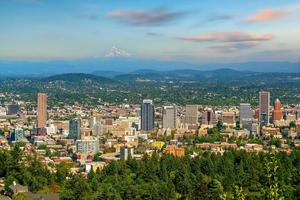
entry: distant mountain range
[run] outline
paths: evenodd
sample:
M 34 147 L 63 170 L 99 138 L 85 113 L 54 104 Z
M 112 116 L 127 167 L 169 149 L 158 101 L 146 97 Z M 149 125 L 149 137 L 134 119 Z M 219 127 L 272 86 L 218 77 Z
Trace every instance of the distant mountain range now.
M 110 53 L 111 57 L 78 60 L 48 61 L 3 61 L 5 60 L 0 61 L 0 76 L 46 76 L 65 73 L 88 73 L 102 75 L 107 77 L 111 77 L 122 74 L 138 72 L 140 70 L 149 69 L 169 73 L 166 71 L 174 71 L 178 70 L 177 73 L 183 74 L 188 71 L 184 69 L 193 70 L 209 71 L 213 70 L 226 68 L 241 71 L 266 72 L 276 72 L 299 73 L 300 68 L 298 63 L 286 62 L 249 62 L 243 63 L 221 64 L 206 64 L 188 63 L 176 61 L 170 61 L 148 60 L 136 59 L 129 57 L 120 57 L 119 54 L 124 54 L 124 52 L 118 50 L 114 50 Z
M 261 74 L 261 72 L 241 71 L 234 70 L 230 69 L 220 69 L 207 71 L 187 69 L 184 69 L 180 70 L 161 71 L 151 70 L 139 70 L 126 74 L 115 75 L 114 79 L 119 80 L 155 80 L 184 80 L 189 81 L 210 80 L 214 79 L 219 80 L 226 80 L 237 79 L 253 75 Z
M 173 70 L 165 71 L 149 70 L 137 70 L 130 73 L 116 73 L 112 76 L 111 71 L 99 71 L 92 74 L 82 73 L 70 73 L 47 76 L 7 77 L 0 77 L 0 91 L 5 91 L 20 95 L 27 98 L 36 99 L 36 92 L 45 92 L 51 95 L 52 102 L 81 102 L 91 106 L 100 102 L 98 101 L 118 103 L 124 102 L 124 99 L 129 102 L 140 103 L 143 98 L 149 98 L 154 99 L 162 104 L 169 103 L 176 103 L 184 105 L 188 102 L 190 103 L 210 105 L 237 105 L 241 101 L 256 104 L 258 91 L 264 90 L 272 92 L 272 97 L 278 98 L 284 102 L 299 103 L 300 73 L 272 73 L 244 71 L 240 71 L 229 69 L 207 70 L 208 71 L 194 70 Z M 212 96 L 209 94 L 216 94 Z
M 49 82 L 54 81 L 62 81 L 70 83 L 76 83 L 84 81 L 91 81 L 100 83 L 105 84 L 120 83 L 125 82 L 129 83 L 151 81 L 207 81 L 220 82 L 243 81 L 250 81 L 254 79 L 257 81 L 261 81 L 273 79 L 272 77 L 281 77 L 279 78 L 285 77 L 286 81 L 292 80 L 296 80 L 295 78 L 299 78 L 300 74 L 288 73 L 270 73 L 262 72 L 240 71 L 229 69 L 220 69 L 216 70 L 207 71 L 195 70 L 175 70 L 167 71 L 145 70 L 139 70 L 129 73 L 116 73 L 109 71 L 99 71 L 92 74 L 78 73 L 69 73 L 37 78 L 43 81 Z

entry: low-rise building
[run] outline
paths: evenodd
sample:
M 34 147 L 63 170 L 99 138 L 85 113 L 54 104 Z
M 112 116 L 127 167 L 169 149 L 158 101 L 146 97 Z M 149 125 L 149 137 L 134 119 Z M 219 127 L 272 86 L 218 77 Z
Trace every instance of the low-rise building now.
M 95 173 L 97 170 L 102 170 L 106 165 L 107 167 L 107 163 L 105 162 L 101 162 L 101 161 L 99 162 L 94 162 L 86 163 L 85 166 L 85 170 L 88 174 L 92 169 Z
M 165 144 L 165 142 L 159 141 L 155 141 L 151 143 L 151 147 L 154 149 L 162 149 Z
M 275 127 L 264 127 L 266 126 L 262 127 L 261 131 L 261 135 L 265 137 L 269 136 L 280 135 L 281 135 L 280 130 L 279 128 Z
M 185 155 L 185 149 L 181 147 L 177 147 L 173 145 L 170 145 L 166 147 L 163 152 L 166 154 L 172 154 L 173 156 L 180 157 Z

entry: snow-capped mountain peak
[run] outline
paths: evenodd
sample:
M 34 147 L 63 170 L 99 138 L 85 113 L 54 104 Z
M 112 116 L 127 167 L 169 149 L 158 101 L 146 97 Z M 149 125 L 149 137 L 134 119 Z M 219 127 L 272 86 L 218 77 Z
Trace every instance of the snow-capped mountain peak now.
M 126 51 L 119 48 L 115 46 L 112 46 L 110 50 L 105 54 L 105 57 L 130 57 L 131 55 L 130 53 L 126 52 Z

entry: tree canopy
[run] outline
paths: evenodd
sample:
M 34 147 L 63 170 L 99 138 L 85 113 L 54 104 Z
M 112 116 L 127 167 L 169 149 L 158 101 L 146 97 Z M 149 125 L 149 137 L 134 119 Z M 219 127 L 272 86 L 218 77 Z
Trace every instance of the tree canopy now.
M 248 153 L 244 151 L 226 151 L 223 155 L 213 153 L 206 151 L 202 152 L 196 157 L 192 158 L 188 156 L 180 157 L 175 157 L 171 155 L 160 155 L 155 153 L 151 156 L 146 155 L 140 160 L 132 159 L 126 160 L 113 161 L 102 170 L 91 171 L 87 177 L 77 174 L 71 174 L 69 165 L 65 163 L 60 164 L 56 166 L 55 173 L 50 173 L 49 169 L 36 158 L 26 159 L 18 147 L 10 151 L 0 150 L 0 177 L 6 177 L 6 186 L 8 186 L 14 181 L 28 186 L 30 191 L 35 192 L 44 191 L 46 187 L 51 191 L 59 192 L 61 200 L 71 200 L 122 199 L 297 199 L 300 195 L 300 151 L 296 150 L 289 154 L 281 152 L 279 153 Z

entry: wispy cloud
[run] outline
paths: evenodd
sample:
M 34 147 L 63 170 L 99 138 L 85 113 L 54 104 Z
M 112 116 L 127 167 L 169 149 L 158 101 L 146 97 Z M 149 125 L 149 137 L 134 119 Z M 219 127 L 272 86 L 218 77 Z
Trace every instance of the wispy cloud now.
M 267 22 L 274 21 L 282 19 L 286 17 L 292 13 L 292 11 L 288 9 L 277 9 L 267 8 L 269 9 L 264 9 L 257 12 L 247 18 L 247 21 L 250 22 L 256 23 L 261 22 Z
M 252 48 L 257 46 L 261 43 L 256 41 L 255 41 L 252 41 L 248 42 L 243 42 L 231 43 L 227 43 L 219 45 L 217 45 L 209 47 L 209 48 L 217 50 L 219 52 L 226 53 L 235 52 L 246 49 Z
M 97 20 L 98 19 L 98 15 L 94 13 L 87 13 L 80 15 L 81 18 L 91 20 Z
M 211 32 L 213 33 L 209 33 L 192 36 L 184 37 L 178 37 L 178 39 L 195 42 L 210 42 L 216 44 L 207 48 L 216 50 L 217 52 L 226 53 L 235 52 L 237 51 L 249 49 L 255 47 L 259 45 L 263 42 L 271 40 L 274 38 L 273 34 L 269 33 L 259 34 L 245 33 L 241 32 Z
M 269 33 L 261 34 L 254 34 L 238 32 L 213 32 L 211 33 L 203 34 L 192 36 L 182 37 L 178 37 L 178 39 L 183 40 L 191 41 L 196 42 L 237 42 L 256 41 L 265 41 L 270 40 L 273 38 L 273 34 Z
M 113 12 L 108 13 L 108 16 L 120 22 L 132 25 L 141 26 L 154 26 L 163 25 L 174 21 L 184 16 L 186 14 L 183 12 L 177 12 L 171 11 L 165 8 L 155 8 L 155 9 L 140 11 L 135 11 L 123 9 L 119 10 L 111 11 Z
M 236 16 L 237 15 L 222 13 L 210 13 L 212 14 L 207 14 L 209 15 L 199 17 L 199 19 L 192 27 L 207 26 L 205 25 L 212 26 L 210 25 L 215 24 L 220 23 L 218 24 L 224 23 L 231 22 L 235 20 Z
M 214 22 L 219 21 L 230 20 L 234 18 L 234 16 L 229 14 L 213 14 L 209 16 L 204 20 L 207 22 Z
M 153 36 L 162 36 L 162 34 L 161 33 L 151 32 L 147 32 L 146 35 Z

